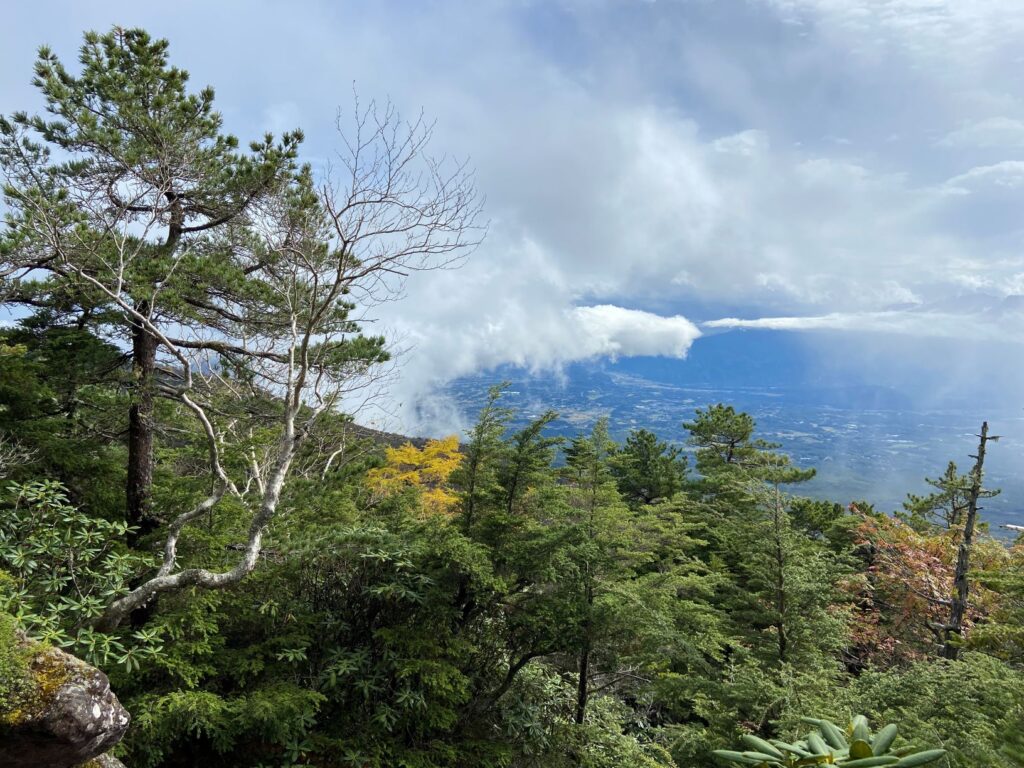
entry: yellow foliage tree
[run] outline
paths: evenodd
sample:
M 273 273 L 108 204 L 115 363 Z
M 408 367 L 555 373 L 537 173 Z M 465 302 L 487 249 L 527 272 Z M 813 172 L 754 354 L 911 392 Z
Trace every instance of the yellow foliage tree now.
M 366 481 L 367 486 L 377 497 L 387 497 L 409 487 L 419 488 L 423 512 L 430 514 L 444 514 L 450 512 L 457 501 L 457 497 L 448 484 L 449 477 L 462 461 L 463 457 L 458 448 L 459 442 L 457 434 L 438 440 L 429 440 L 421 449 L 408 442 L 396 448 L 386 448 L 385 466 L 368 471 Z

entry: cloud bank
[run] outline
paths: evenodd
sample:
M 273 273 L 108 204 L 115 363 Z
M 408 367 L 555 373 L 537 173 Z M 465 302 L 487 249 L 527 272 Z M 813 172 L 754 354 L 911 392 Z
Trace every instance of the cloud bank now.
M 668 317 L 607 304 L 564 308 L 555 303 L 530 305 L 507 296 L 501 307 L 491 310 L 476 324 L 454 326 L 444 319 L 402 327 L 400 346 L 406 347 L 403 373 L 393 387 L 395 409 L 385 415 L 397 415 L 403 428 L 439 434 L 458 430 L 465 426 L 455 405 L 433 394 L 446 383 L 465 375 L 509 365 L 522 366 L 536 373 L 559 374 L 565 365 L 585 360 L 638 356 L 685 358 L 693 342 L 702 334 L 697 325 L 679 315 Z M 404 375 L 409 367 L 414 367 L 415 376 Z
M 766 317 L 753 319 L 723 318 L 702 323 L 703 328 L 720 330 L 743 329 L 786 331 L 841 331 L 853 333 L 894 334 L 923 338 L 971 341 L 998 341 L 1017 346 L 1024 342 L 1024 315 L 1020 312 L 987 314 L 900 310 L 892 311 L 857 313 L 831 313 L 826 315 L 791 317 Z
M 755 0 L 747 2 L 508 1 L 374 4 L 304 0 L 287 6 L 184 0 L 167 8 L 120 1 L 103 4 L 44 2 L 15 5 L 0 33 L 0 112 L 40 108 L 29 82 L 34 48 L 44 42 L 72 61 L 83 29 L 138 24 L 171 39 L 173 60 L 191 71 L 194 84 L 214 83 L 228 128 L 243 138 L 300 125 L 308 136 L 306 156 L 322 168 L 340 143 L 333 131 L 335 109 L 351 107 L 351 82 L 366 96 L 388 95 L 408 114 L 423 108 L 437 121 L 434 150 L 472 159 L 492 223 L 489 238 L 462 270 L 413 275 L 402 301 L 374 310 L 376 320 L 407 348 L 395 396 L 405 428 L 429 423 L 421 405 L 439 385 L 459 376 L 509 363 L 540 371 L 599 356 L 684 355 L 701 332 L 746 327 L 959 339 L 973 335 L 1015 345 L 1016 321 L 992 307 L 1024 291 L 1024 153 L 1024 87 L 1017 76 L 1024 7 L 1015 0 Z

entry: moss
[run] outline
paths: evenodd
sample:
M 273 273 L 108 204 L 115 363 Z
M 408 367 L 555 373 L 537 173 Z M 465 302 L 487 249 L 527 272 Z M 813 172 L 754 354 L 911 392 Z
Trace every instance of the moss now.
M 59 688 L 73 676 L 65 657 L 58 652 L 36 643 L 26 642 L 17 636 L 14 618 L 6 614 L 0 614 L 0 726 L 13 726 L 36 717 L 41 714 L 52 700 Z
M 16 634 L 15 620 L 8 614 L 0 613 L 0 723 L 8 723 L 16 720 L 20 712 L 22 703 L 31 692 L 32 678 L 29 665 L 32 650 L 20 642 Z
M 115 759 L 114 760 L 112 753 L 108 752 L 76 767 L 77 768 L 108 768 L 108 766 L 117 765 L 123 765 Z

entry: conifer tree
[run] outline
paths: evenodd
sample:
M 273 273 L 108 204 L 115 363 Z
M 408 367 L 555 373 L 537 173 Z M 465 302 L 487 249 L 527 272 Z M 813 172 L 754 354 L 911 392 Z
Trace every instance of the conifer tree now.
M 468 441 L 464 450 L 464 460 L 451 476 L 452 484 L 460 490 L 460 508 L 463 526 L 467 532 L 471 530 L 481 507 L 501 492 L 497 474 L 504 448 L 502 440 L 512 416 L 512 410 L 499 404 L 503 393 L 509 386 L 507 382 L 490 387 L 485 405 L 481 410 L 476 423 L 467 435 Z
M 971 474 L 960 474 L 956 462 L 950 461 L 943 475 L 937 478 L 926 478 L 925 482 L 936 490 L 925 496 L 909 494 L 903 505 L 903 510 L 896 515 L 920 532 L 927 532 L 936 529 L 958 531 L 962 530 L 970 504 L 971 484 Z M 990 498 L 998 494 L 998 490 L 979 489 L 979 498 Z
M 592 659 L 598 644 L 608 632 L 609 618 L 615 611 L 602 593 L 613 571 L 621 567 L 621 529 L 625 512 L 611 472 L 610 461 L 614 445 L 609 437 L 607 419 L 599 419 L 588 436 L 575 437 L 566 451 L 566 465 L 562 474 L 568 484 L 568 532 L 572 546 L 568 555 L 575 567 L 576 575 L 577 649 L 577 693 L 575 723 L 584 723 L 590 695 L 590 682 L 593 674 Z
M 702 474 L 707 475 L 724 465 L 741 464 L 755 454 L 757 447 L 751 440 L 756 425 L 754 419 L 748 414 L 736 411 L 733 406 L 729 406 L 719 403 L 704 409 L 695 409 L 695 419 L 682 425 L 691 435 L 691 444 L 697 447 L 697 468 Z
M 728 478 L 741 478 L 741 482 L 755 477 L 771 483 L 790 484 L 803 482 L 812 478 L 816 472 L 813 468 L 801 469 L 793 466 L 788 456 L 774 451 L 780 445 L 753 437 L 757 422 L 749 414 L 738 412 L 731 406 L 717 404 L 704 409 L 696 408 L 694 420 L 681 425 L 690 432 L 690 444 L 696 447 L 696 467 L 705 479 L 714 485 L 717 477 L 728 483 Z
M 612 469 L 617 479 L 619 489 L 632 504 L 649 504 L 659 499 L 668 499 L 681 490 L 687 469 L 686 458 L 681 449 L 660 441 L 654 433 L 644 429 L 631 431 L 622 447 L 615 452 L 612 461 Z
M 837 600 L 836 584 L 846 572 L 834 554 L 821 542 L 811 539 L 793 526 L 789 509 L 790 500 L 777 483 L 756 482 L 750 486 L 751 504 L 728 520 L 728 550 L 737 574 L 739 591 L 732 612 L 734 620 L 754 629 L 763 628 L 772 639 L 773 655 L 780 663 L 801 663 L 809 667 L 819 663 L 825 654 L 836 651 L 844 640 L 842 617 L 831 608 Z M 755 644 L 763 645 L 759 637 Z
M 503 504 L 505 513 L 511 517 L 517 505 L 529 490 L 533 482 L 544 474 L 553 460 L 557 446 L 563 442 L 561 437 L 545 435 L 543 430 L 558 417 L 556 412 L 549 410 L 512 435 L 502 457 L 502 463 L 498 471 L 498 479 L 503 492 Z
M 127 520 L 133 525 L 150 530 L 156 384 L 160 340 L 153 328 L 169 329 L 194 310 L 210 310 L 210 293 L 235 290 L 245 276 L 232 267 L 226 249 L 200 247 L 201 241 L 244 219 L 292 170 L 301 132 L 286 133 L 278 143 L 268 134 L 241 153 L 236 138 L 224 132 L 211 87 L 189 93 L 187 72 L 169 64 L 167 40 L 153 40 L 144 30 L 115 28 L 106 34 L 87 33 L 80 54 L 80 74 L 73 74 L 49 48 L 40 48 L 33 83 L 45 98 L 47 117 L 18 113 L 0 120 L 0 162 L 6 181 L 4 191 L 10 211 L 0 249 L 0 274 L 8 278 L 11 298 L 35 306 L 73 312 L 115 337 L 128 336 L 131 346 L 133 392 L 128 417 Z M 128 313 L 111 301 L 111 290 L 123 295 L 132 305 Z
M 980 572 L 977 577 L 978 585 L 996 600 L 989 620 L 975 625 L 967 640 L 968 647 L 979 649 L 1020 667 L 1024 667 L 1024 541 L 1019 537 L 1009 549 L 1006 555 Z M 1024 748 L 1024 738 L 1020 744 Z

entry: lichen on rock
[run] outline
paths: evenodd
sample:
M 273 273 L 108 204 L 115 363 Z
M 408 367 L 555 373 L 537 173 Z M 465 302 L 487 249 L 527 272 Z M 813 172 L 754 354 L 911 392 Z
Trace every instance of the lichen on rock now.
M 83 765 L 117 766 L 118 762 L 94 762 L 104 753 L 121 740 L 131 719 L 111 690 L 106 675 L 64 651 L 36 644 L 15 633 L 12 643 L 8 626 L 0 626 L 0 633 L 7 633 L 1 641 L 7 658 L 14 659 L 5 670 L 5 693 L 0 705 L 0 764 L 8 768 L 70 768 Z
M 80 768 L 125 768 L 124 764 L 119 760 L 109 755 L 105 754 L 91 760 L 79 767 Z

